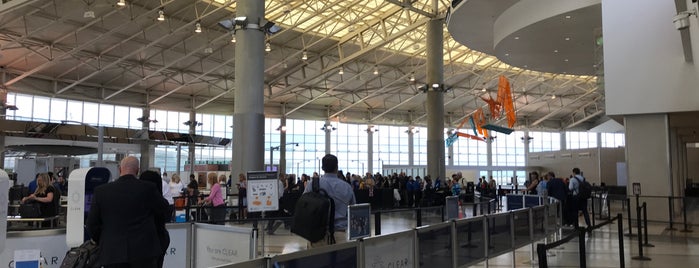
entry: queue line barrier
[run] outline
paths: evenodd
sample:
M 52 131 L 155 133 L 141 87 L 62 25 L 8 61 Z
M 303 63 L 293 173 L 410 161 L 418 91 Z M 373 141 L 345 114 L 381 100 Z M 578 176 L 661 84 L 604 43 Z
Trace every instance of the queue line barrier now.
M 542 205 L 512 210 L 505 212 L 449 221 L 415 228 L 391 234 L 370 237 L 348 242 L 286 254 L 217 266 L 237 268 L 308 267 L 415 267 L 426 264 L 436 267 L 458 267 L 476 264 L 506 253 L 515 254 L 515 250 L 529 244 L 533 246 L 531 259 L 534 259 L 533 243 L 560 231 L 562 216 L 560 203 L 551 198 L 542 198 Z

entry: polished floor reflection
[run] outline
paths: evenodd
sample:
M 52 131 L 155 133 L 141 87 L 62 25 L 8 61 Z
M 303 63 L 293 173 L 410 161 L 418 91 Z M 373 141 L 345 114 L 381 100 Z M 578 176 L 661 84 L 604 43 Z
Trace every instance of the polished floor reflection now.
M 695 267 L 699 261 L 699 232 L 688 233 L 677 231 L 670 231 L 666 230 L 667 225 L 649 223 L 649 243 L 656 247 L 643 247 L 644 255 L 650 257 L 651 261 L 638 261 L 631 258 L 639 255 L 637 239 L 624 236 L 624 246 L 626 267 Z M 613 223 L 592 232 L 586 239 L 586 255 L 587 267 L 619 267 L 619 247 L 617 225 Z M 261 231 L 259 245 L 261 255 L 271 256 L 299 251 L 307 249 L 307 241 L 291 233 L 282 225 L 271 235 Z M 535 246 L 524 246 L 513 253 L 509 253 L 490 259 L 487 264 L 483 262 L 472 267 L 538 267 Z M 579 267 L 578 238 L 573 240 L 559 247 L 549 250 L 548 263 L 550 267 Z M 382 214 L 381 234 L 388 234 L 411 229 L 416 226 L 416 216 L 414 212 L 407 211 Z M 437 211 L 423 212 L 423 224 L 438 223 L 441 219 L 441 212 Z M 463 209 L 465 217 L 471 217 L 469 209 Z M 372 235 L 374 234 L 373 225 L 374 218 L 372 216 Z M 252 227 L 251 224 L 239 225 L 234 226 L 245 226 Z M 581 217 L 580 221 L 584 224 Z

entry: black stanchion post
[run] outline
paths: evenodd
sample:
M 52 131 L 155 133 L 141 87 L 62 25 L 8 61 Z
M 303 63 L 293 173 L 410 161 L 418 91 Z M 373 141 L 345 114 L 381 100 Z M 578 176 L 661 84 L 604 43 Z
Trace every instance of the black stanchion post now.
M 445 220 L 445 206 L 442 206 L 440 211 L 441 213 L 441 221 L 444 222 Z
M 580 228 L 577 229 L 578 232 L 579 238 L 579 259 L 580 263 L 579 263 L 581 268 L 586 268 L 586 254 L 585 237 L 585 233 L 584 229 Z
M 639 256 L 632 257 L 632 259 L 637 260 L 646 261 L 651 260 L 650 258 L 643 255 L 643 247 L 642 243 L 643 237 L 640 235 L 642 235 L 641 218 L 641 207 L 637 205 L 636 207 L 637 213 L 637 228 L 639 236 L 638 242 Z
M 646 202 L 643 202 L 643 216 L 644 236 L 644 242 L 643 246 L 648 247 L 654 247 L 654 245 L 648 243 L 648 227 L 647 210 L 647 206 Z
M 687 204 L 686 197 L 682 197 L 683 203 L 683 219 L 684 229 L 680 231 L 683 232 L 692 232 L 692 230 L 688 229 L 687 216 Z
M 627 214 L 629 233 L 626 235 L 629 237 L 633 237 L 634 235 L 632 231 L 633 227 L 632 228 L 631 213 L 630 205 L 631 207 L 630 198 L 627 197 L 625 201 L 626 201 Z
M 381 235 L 381 213 L 382 212 L 378 211 L 374 214 L 375 216 L 375 221 L 374 219 L 375 227 L 374 225 L 375 235 Z
M 491 211 L 491 201 L 488 201 L 487 206 L 487 213 L 489 214 L 493 213 Z
M 673 197 L 669 196 L 671 197 L 668 197 L 668 205 L 669 211 L 668 209 L 669 217 L 669 227 L 665 229 L 673 231 L 677 229 L 673 227 Z
M 472 209 L 473 213 L 472 212 L 473 217 L 476 217 L 478 215 L 477 212 L 477 203 L 475 203 L 475 198 L 474 201 Z
M 546 253 L 546 245 L 544 244 L 537 244 L 537 249 L 538 263 L 539 263 L 538 267 L 541 268 L 548 268 L 547 258 Z
M 623 217 L 621 213 L 617 213 L 618 233 L 619 247 L 619 251 L 620 267 L 623 268 L 625 267 L 625 262 L 624 245 L 623 224 Z
M 416 225 L 418 227 L 422 226 L 422 211 L 419 207 L 417 210 L 416 208 L 416 216 L 417 220 Z

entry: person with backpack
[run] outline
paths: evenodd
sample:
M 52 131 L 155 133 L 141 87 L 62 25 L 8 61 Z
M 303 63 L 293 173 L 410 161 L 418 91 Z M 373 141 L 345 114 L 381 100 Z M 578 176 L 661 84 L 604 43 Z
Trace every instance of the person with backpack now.
M 572 206 L 575 216 L 578 211 L 582 211 L 587 227 L 591 227 L 590 218 L 587 208 L 587 199 L 589 199 L 591 195 L 591 186 L 585 179 L 582 175 L 580 169 L 576 167 L 572 170 L 574 174 L 573 178 L 569 181 L 569 189 L 572 196 Z M 576 228 L 579 227 L 578 221 L 574 219 L 573 223 Z
M 313 192 L 326 193 L 332 203 L 331 207 L 334 207 L 333 220 L 332 228 L 328 228 L 333 237 L 326 237 L 317 241 L 309 241 L 309 247 L 313 248 L 336 243 L 347 242 L 347 237 L 346 232 L 348 224 L 348 205 L 354 205 L 356 201 L 353 190 L 351 185 L 338 177 L 338 160 L 336 156 L 331 154 L 326 154 L 322 159 L 322 170 L 326 173 L 318 179 L 313 179 L 312 184 L 317 180 L 317 187 L 314 185 L 307 185 L 304 191 L 304 195 Z M 295 215 L 294 224 L 292 230 L 297 227 L 302 228 L 301 226 L 297 226 L 297 220 Z M 295 212 L 299 213 L 298 203 Z

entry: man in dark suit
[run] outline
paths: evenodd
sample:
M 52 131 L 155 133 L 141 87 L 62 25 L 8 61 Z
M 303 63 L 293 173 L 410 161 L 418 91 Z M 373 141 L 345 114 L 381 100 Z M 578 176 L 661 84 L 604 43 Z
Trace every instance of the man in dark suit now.
M 136 176 L 139 171 L 139 160 L 134 157 L 127 157 L 121 160 L 120 169 L 121 176 L 116 181 L 100 186 L 95 189 L 87 222 L 88 231 L 101 248 L 99 259 L 101 265 L 108 268 L 117 267 L 135 267 L 144 268 L 157 267 L 157 260 L 162 251 L 156 229 L 156 222 L 162 222 L 168 217 L 167 212 L 168 203 L 159 195 L 155 186 L 149 182 L 138 180 Z

